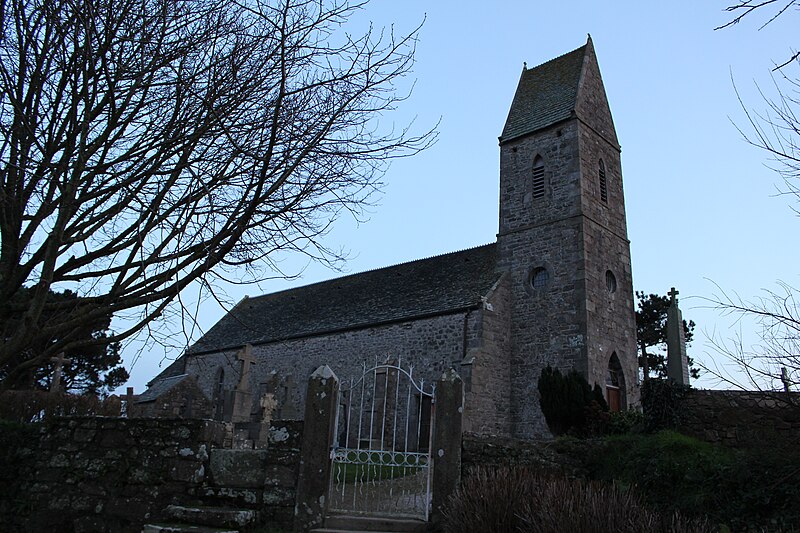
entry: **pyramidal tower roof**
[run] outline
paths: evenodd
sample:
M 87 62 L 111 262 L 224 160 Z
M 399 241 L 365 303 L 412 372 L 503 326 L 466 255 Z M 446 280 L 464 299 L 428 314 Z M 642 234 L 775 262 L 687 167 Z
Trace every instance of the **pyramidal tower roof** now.
M 590 36 L 585 45 L 568 53 L 533 68 L 523 70 L 500 140 L 501 143 L 539 130 L 571 117 L 576 108 L 584 62 L 587 56 L 593 57 L 593 45 Z

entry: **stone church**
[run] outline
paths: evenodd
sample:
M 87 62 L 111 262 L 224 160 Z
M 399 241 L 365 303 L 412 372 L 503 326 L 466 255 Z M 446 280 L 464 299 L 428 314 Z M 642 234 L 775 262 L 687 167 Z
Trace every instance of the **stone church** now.
M 579 370 L 590 383 L 602 385 L 612 408 L 624 409 L 638 402 L 638 375 L 630 255 L 627 233 L 619 145 L 591 38 L 584 46 L 534 68 L 524 68 L 499 141 L 499 227 L 495 243 L 242 300 L 183 355 L 151 382 L 145 400 L 187 375 L 215 406 L 214 417 L 222 416 L 221 399 L 238 383 L 242 366 L 236 355 L 248 343 L 256 360 L 249 377 L 251 390 L 272 393 L 277 402 L 276 418 L 301 418 L 307 378 L 319 365 L 328 364 L 341 380 L 360 374 L 362 362 L 400 360 L 404 367 L 413 364 L 415 376 L 435 381 L 448 368 L 455 368 L 465 383 L 464 431 L 529 438 L 548 434 L 538 403 L 537 381 L 545 365 Z

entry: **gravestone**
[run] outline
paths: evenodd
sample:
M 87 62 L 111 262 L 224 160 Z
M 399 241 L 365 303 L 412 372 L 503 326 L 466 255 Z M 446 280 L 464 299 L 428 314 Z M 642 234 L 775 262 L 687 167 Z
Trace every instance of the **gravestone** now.
M 686 353 L 686 349 L 685 334 L 683 324 L 682 314 L 678 306 L 677 295 L 680 293 L 673 287 L 668 294 L 670 297 L 670 306 L 667 313 L 667 373 L 669 379 L 680 384 L 689 385 L 688 359 Z

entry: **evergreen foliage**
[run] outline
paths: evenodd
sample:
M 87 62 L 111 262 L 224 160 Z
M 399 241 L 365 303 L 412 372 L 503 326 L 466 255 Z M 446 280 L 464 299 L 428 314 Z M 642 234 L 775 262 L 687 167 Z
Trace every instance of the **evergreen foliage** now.
M 719 531 L 793 532 L 800 523 L 800 487 L 795 481 L 800 473 L 800 454 L 799 450 L 767 446 L 750 449 L 733 449 L 707 443 L 672 431 L 665 430 L 657 433 L 607 437 L 595 448 L 583 451 L 591 477 L 621 487 L 634 487 L 643 501 L 667 512 L 675 511 L 689 517 L 706 517 L 710 522 L 720 525 Z
M 686 392 L 691 387 L 666 379 L 651 379 L 643 382 L 641 389 L 641 400 L 644 417 L 645 430 L 652 432 L 664 429 L 674 429 L 680 426 L 682 414 L 681 408 L 682 400 Z
M 637 331 L 637 343 L 639 347 L 639 367 L 643 369 L 646 374 L 645 378 L 654 377 L 667 378 L 666 344 L 667 340 L 667 313 L 670 306 L 670 298 L 664 295 L 648 294 L 642 291 L 637 291 L 636 296 L 638 301 L 635 316 Z M 684 336 L 687 346 L 692 342 L 695 322 L 683 320 Z M 695 367 L 693 359 L 688 357 L 690 377 L 696 380 L 699 376 L 699 369 Z
M 56 336 L 38 338 L 37 342 L 31 342 L 27 349 L 21 351 L 0 367 L 0 382 L 6 389 L 49 391 L 54 369 L 53 362 L 42 359 L 38 356 L 54 344 L 66 341 L 72 342 L 73 348 L 64 351 L 64 356 L 72 361 L 62 367 L 61 391 L 93 395 L 106 395 L 125 383 L 129 377 L 127 370 L 121 365 L 120 343 L 107 340 L 114 334 L 110 330 L 111 316 L 104 316 L 74 328 L 63 339 Z M 68 290 L 62 292 L 52 291 L 48 293 L 47 302 L 61 306 L 61 310 L 48 310 L 42 313 L 43 324 L 58 319 L 60 314 L 67 313 L 85 304 L 85 299 Z M 21 316 L 16 316 L 0 325 L 0 337 L 7 337 L 20 326 Z M 26 305 L 32 299 L 33 288 L 23 288 L 14 296 L 15 303 Z
M 608 412 L 608 406 L 603 396 L 602 389 L 596 383 L 593 389 L 583 376 L 574 369 L 563 376 L 559 369 L 548 366 L 543 370 L 538 382 L 538 388 L 540 395 L 540 405 L 549 428 L 554 435 L 561 435 L 571 431 L 582 433 L 596 433 L 598 424 L 598 417 L 602 418 L 602 414 Z

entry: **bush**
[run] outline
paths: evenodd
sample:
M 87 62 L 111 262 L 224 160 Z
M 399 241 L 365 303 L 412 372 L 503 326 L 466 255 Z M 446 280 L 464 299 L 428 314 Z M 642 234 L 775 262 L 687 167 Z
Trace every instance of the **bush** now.
M 608 408 L 600 387 L 596 383 L 593 389 L 582 375 L 573 369 L 564 376 L 559 370 L 549 366 L 544 368 L 538 381 L 538 388 L 540 395 L 540 405 L 546 421 L 551 432 L 555 435 L 562 435 L 568 432 L 585 435 L 593 435 L 602 433 L 604 425 L 607 421 Z
M 595 451 L 586 454 L 590 475 L 594 478 L 626 487 L 634 487 L 644 502 L 668 511 L 677 511 L 686 516 L 705 516 L 714 523 L 727 525 L 733 531 L 795 531 L 800 521 L 800 486 L 796 481 L 800 475 L 800 450 L 756 449 L 734 450 L 704 442 L 672 431 L 665 430 L 654 434 L 610 436 Z
M 637 432 L 641 432 L 644 428 L 644 416 L 642 412 L 632 409 L 625 411 L 619 411 L 610 413 L 610 418 L 606 427 L 606 433 L 610 435 L 619 435 Z
M 687 391 L 690 387 L 686 385 L 680 384 L 668 379 L 649 379 L 643 382 L 641 390 L 641 400 L 644 416 L 644 424 L 647 431 L 653 432 L 665 429 L 675 429 L 681 426 L 682 418 L 682 401 Z
M 444 530 L 448 533 L 507 533 L 511 532 L 554 533 L 577 531 L 586 532 L 678 532 L 703 532 L 711 530 L 704 521 L 688 521 L 676 514 L 661 515 L 643 506 L 631 492 L 621 490 L 611 485 L 581 480 L 541 476 L 525 468 L 502 468 L 497 470 L 479 469 L 461 482 L 461 486 L 451 498 L 445 511 Z

